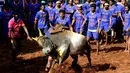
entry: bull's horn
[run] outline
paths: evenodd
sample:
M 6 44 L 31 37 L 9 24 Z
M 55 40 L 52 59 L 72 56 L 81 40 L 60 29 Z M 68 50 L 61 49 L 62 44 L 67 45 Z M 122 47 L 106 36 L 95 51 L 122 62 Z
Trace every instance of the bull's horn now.
M 38 40 L 38 37 L 34 37 L 36 38 L 31 38 L 36 41 Z

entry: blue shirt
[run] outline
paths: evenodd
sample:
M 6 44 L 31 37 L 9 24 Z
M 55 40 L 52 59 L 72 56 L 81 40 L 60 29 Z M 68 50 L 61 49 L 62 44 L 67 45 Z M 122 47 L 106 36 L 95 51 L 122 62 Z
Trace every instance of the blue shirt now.
M 56 8 L 56 7 L 54 8 L 55 18 L 54 17 L 55 21 L 59 16 L 59 12 L 61 8 L 59 9 Z
M 88 4 L 87 2 L 83 4 L 82 9 L 83 7 L 83 12 L 85 13 L 89 13 L 91 7 L 89 2 Z
M 124 24 L 125 24 L 123 29 L 126 30 L 129 28 L 130 28 L 130 13 L 124 13 L 123 16 L 124 20 Z
M 110 10 L 113 16 L 114 13 L 115 15 L 118 11 L 117 8 L 114 4 L 110 9 Z M 116 21 L 116 17 L 114 17 L 112 16 L 112 20 L 115 21 Z
M 74 23 L 75 28 L 80 28 L 82 24 L 84 21 L 84 19 L 78 11 L 76 11 L 73 16 L 73 19 L 75 19 L 75 25 Z
M 89 12 L 91 13 L 88 13 L 86 17 L 88 21 L 88 29 L 93 30 L 97 29 L 98 27 L 98 21 L 100 18 L 100 14 L 99 13 L 95 13 Z
M 48 13 L 46 12 L 42 12 L 38 11 L 35 17 L 38 21 L 38 28 L 47 28 L 48 26 L 48 21 L 49 17 L 48 19 Z
M 118 12 L 121 12 L 123 15 L 125 12 L 125 6 L 122 4 L 116 4 Z
M 74 6 L 66 5 L 65 9 L 66 13 L 66 15 L 69 19 L 71 15 L 70 13 L 72 13 L 73 10 L 74 12 Z
M 2 18 L 4 26 L 8 27 L 8 23 L 9 21 L 13 16 L 12 15 L 12 11 L 8 11 L 10 12 L 3 12 L 3 14 Z
M 48 12 L 49 16 L 49 19 L 52 23 L 54 20 L 55 13 L 53 8 L 46 7 L 45 11 L 46 10 Z
M 30 19 L 30 24 L 33 24 L 34 23 L 34 19 L 36 15 L 36 14 L 40 9 L 40 4 L 36 3 L 37 4 L 31 4 L 33 3 L 29 4 L 29 8 L 31 12 Z
M 101 11 L 101 22 L 109 23 L 110 21 L 111 16 L 112 18 L 112 14 L 110 10 L 107 10 L 107 11 L 103 9 Z
M 66 2 L 63 4 L 61 4 L 61 8 L 64 9 L 66 7 L 67 3 Z
M 19 16 L 22 17 L 23 13 L 23 4 L 22 3 L 16 4 L 13 2 L 11 4 L 12 9 L 18 11 L 19 12 Z
M 69 19 L 68 18 L 62 19 L 60 17 L 56 20 L 56 24 L 61 24 L 65 26 L 69 27 L 70 23 L 69 25 Z

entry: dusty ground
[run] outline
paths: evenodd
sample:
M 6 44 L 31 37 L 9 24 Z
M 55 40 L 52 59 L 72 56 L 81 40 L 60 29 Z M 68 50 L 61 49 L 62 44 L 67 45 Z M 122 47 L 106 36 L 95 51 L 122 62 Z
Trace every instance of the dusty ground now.
M 87 57 L 83 56 L 79 56 L 79 58 L 78 65 L 74 68 L 70 68 L 72 60 L 70 56 L 64 63 L 66 66 L 65 70 L 63 70 L 63 73 L 130 73 L 130 54 L 124 52 L 125 47 L 124 49 L 125 44 L 123 43 L 119 43 L 117 44 L 113 44 L 109 46 L 106 47 L 109 48 L 110 48 L 107 53 L 102 48 L 99 55 L 97 57 L 95 50 L 96 50 L 95 46 L 92 46 L 92 54 L 91 59 L 92 57 L 92 63 L 93 67 L 91 68 L 87 67 Z M 41 49 L 39 49 L 36 43 L 32 42 L 24 42 L 26 41 L 22 42 L 22 47 L 20 48 L 22 52 L 17 56 L 17 63 L 12 63 L 11 60 L 11 50 L 10 46 L 3 47 L 3 45 L 0 45 L 0 73 L 45 73 L 44 70 L 45 64 L 46 66 L 47 57 L 45 57 L 41 51 Z M 56 72 L 53 73 L 60 73 L 58 72 L 59 68 L 55 68 L 55 70 Z

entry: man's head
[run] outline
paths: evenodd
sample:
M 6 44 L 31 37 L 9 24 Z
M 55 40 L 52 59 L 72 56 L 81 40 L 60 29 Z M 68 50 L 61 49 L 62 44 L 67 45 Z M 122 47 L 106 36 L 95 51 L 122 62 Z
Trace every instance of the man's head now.
M 41 10 L 45 10 L 45 4 L 41 4 L 40 8 Z
M 91 10 L 93 13 L 96 12 L 96 4 L 91 4 Z
M 126 0 L 121 0 L 121 2 L 124 6 L 126 4 Z
M 79 4 L 79 0 L 75 0 L 74 2 L 75 4 Z
M 129 11 L 129 7 L 130 6 L 126 5 L 125 8 L 126 13 L 130 12 Z
M 91 0 L 91 4 L 96 4 L 96 1 L 95 0 Z
M 4 12 L 8 12 L 9 11 L 9 7 L 10 6 L 6 5 L 4 7 Z
M 19 0 L 14 0 L 14 1 L 17 5 L 19 2 Z
M 90 3 L 92 1 L 90 0 L 86 0 L 86 2 Z
M 82 12 L 82 5 L 80 4 L 77 5 L 77 10 L 80 12 Z
M 65 10 L 60 10 L 59 13 L 61 18 L 64 18 L 65 16 Z
M 73 4 L 73 0 L 69 0 L 68 4 L 69 3 L 71 6 Z
M 17 22 L 19 18 L 19 16 L 18 11 L 14 11 L 13 14 L 15 22 Z
M 60 7 L 61 6 L 61 2 L 59 1 L 57 1 L 56 4 L 57 7 Z
M 110 0 L 109 3 L 110 5 L 114 5 L 115 3 L 115 1 L 114 0 Z
M 36 1 L 37 0 L 32 0 L 32 4 L 33 2 L 35 5 Z
M 52 7 L 53 5 L 53 1 L 49 1 L 48 4 L 48 6 Z
M 102 0 L 101 3 L 104 4 L 106 3 L 106 0 Z
M 108 10 L 109 9 L 109 5 L 110 4 L 106 3 L 104 5 L 105 10 Z

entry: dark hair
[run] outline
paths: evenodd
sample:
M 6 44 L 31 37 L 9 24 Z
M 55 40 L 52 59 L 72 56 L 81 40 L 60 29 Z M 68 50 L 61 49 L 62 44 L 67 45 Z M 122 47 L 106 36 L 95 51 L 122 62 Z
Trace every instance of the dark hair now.
M 64 13 L 65 14 L 66 13 L 65 10 L 62 9 L 58 12 L 60 13 Z
M 124 6 L 129 8 L 129 5 L 126 5 Z
M 4 9 L 8 11 L 10 7 L 8 5 L 4 5 Z
M 91 4 L 91 8 L 92 7 L 96 8 L 96 4 Z
M 91 0 L 91 2 L 97 2 L 95 0 Z

